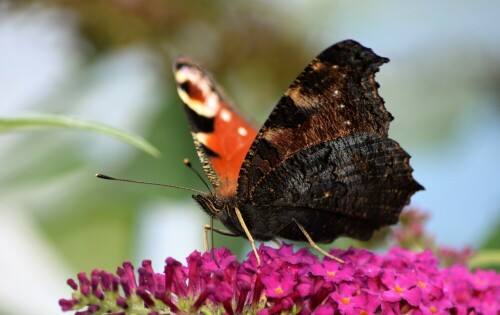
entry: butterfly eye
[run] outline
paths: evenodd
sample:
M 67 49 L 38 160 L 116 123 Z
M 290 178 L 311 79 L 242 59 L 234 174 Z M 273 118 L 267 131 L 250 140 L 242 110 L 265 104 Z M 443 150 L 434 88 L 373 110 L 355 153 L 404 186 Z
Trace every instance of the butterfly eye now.
M 222 210 L 220 209 L 215 205 L 212 203 L 210 205 L 210 211 L 215 214 L 219 213 Z
M 213 214 L 217 214 L 221 212 L 222 210 L 226 210 L 227 206 L 222 200 L 215 198 L 213 199 L 207 199 L 208 203 L 208 206 L 210 210 Z
M 212 202 L 212 207 L 211 211 L 215 214 L 219 213 L 222 211 L 226 211 L 228 206 L 222 200 L 218 199 L 214 199 Z

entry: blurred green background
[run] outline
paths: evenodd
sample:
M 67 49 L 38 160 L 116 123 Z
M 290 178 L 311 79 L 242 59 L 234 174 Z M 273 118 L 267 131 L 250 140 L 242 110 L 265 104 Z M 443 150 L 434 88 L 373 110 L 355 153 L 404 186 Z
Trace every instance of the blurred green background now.
M 173 58 L 181 52 L 190 55 L 210 70 L 232 98 L 259 123 L 263 122 L 275 103 L 295 77 L 315 55 L 328 46 L 343 39 L 352 38 L 391 60 L 376 77 L 387 108 L 395 117 L 390 133 L 411 155 L 416 179 L 427 188 L 413 197 L 413 203 L 431 214 L 429 229 L 441 244 L 459 248 L 466 246 L 499 248 L 500 206 L 500 44 L 500 1 L 485 1 L 354 2 L 348 1 L 211 1 L 121 0 L 87 1 L 0 1 L 0 117 L 19 117 L 31 112 L 57 114 L 100 122 L 141 135 L 162 151 L 162 158 L 156 159 L 122 142 L 97 134 L 59 129 L 0 133 L 0 314 L 57 314 L 57 300 L 71 294 L 64 281 L 78 272 L 97 268 L 113 270 L 126 259 L 136 263 L 150 258 L 159 270 L 167 255 L 182 260 L 194 249 L 202 250 L 203 225 L 208 219 L 185 191 L 102 181 L 93 178 L 96 172 L 122 177 L 154 181 L 203 189 L 203 185 L 181 162 L 186 156 L 200 169 L 170 68 Z M 216 236 L 215 242 L 242 254 L 248 245 L 240 240 Z

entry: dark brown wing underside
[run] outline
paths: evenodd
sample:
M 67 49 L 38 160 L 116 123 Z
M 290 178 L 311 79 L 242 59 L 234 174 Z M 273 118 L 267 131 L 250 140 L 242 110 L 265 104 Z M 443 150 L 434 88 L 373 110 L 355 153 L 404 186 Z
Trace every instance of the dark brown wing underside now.
M 296 79 L 280 100 L 259 132 L 246 157 L 240 172 L 238 187 L 238 198 L 249 198 L 256 187 L 274 168 L 296 152 L 324 141 L 346 136 L 356 132 L 372 132 L 386 138 L 390 122 L 393 118 L 385 108 L 383 100 L 377 92 L 378 85 L 375 81 L 374 77 L 381 64 L 388 62 L 387 58 L 379 57 L 371 50 L 354 41 L 349 40 L 331 46 L 314 59 Z
M 303 225 L 316 242 L 329 242 L 339 236 L 346 236 L 364 240 L 370 238 L 373 232 L 384 226 L 396 223 L 401 210 L 408 202 L 413 193 L 423 188 L 412 178 L 412 170 L 408 163 L 409 155 L 394 141 L 374 133 L 354 133 L 352 135 L 320 143 L 312 147 L 303 149 L 287 159 L 268 174 L 254 190 L 250 199 L 243 202 L 240 209 L 252 212 L 252 216 L 247 216 L 252 235 L 257 239 L 268 240 L 277 236 L 293 240 L 305 241 L 304 235 L 292 221 L 295 220 Z
M 268 174 L 253 191 L 249 200 L 254 206 L 254 211 L 258 212 L 262 209 L 285 208 L 300 208 L 333 213 L 353 218 L 372 221 L 378 226 L 396 223 L 402 207 L 408 203 L 411 195 L 422 188 L 412 177 L 412 168 L 408 165 L 409 155 L 393 140 L 381 137 L 374 133 L 356 133 L 349 136 L 328 141 L 300 151 L 287 159 Z
M 372 237 L 374 232 L 387 225 L 377 221 L 357 219 L 339 214 L 333 213 L 327 213 L 320 211 L 311 211 L 311 209 L 290 208 L 286 211 L 292 216 L 296 214 L 299 216 L 307 211 L 307 220 L 300 222 L 316 243 L 329 243 L 341 236 L 353 238 L 360 240 L 368 240 Z M 284 228 L 275 236 L 286 239 L 297 241 L 307 241 L 300 229 L 293 222 Z
M 241 206 L 258 218 L 265 218 L 264 224 L 251 224 L 252 233 L 258 238 L 269 239 L 275 235 L 295 240 L 304 240 L 303 235 L 292 222 L 292 218 L 304 225 L 316 241 L 329 241 L 341 235 L 362 239 L 368 239 L 377 228 L 397 222 L 400 212 L 416 191 L 424 188 L 413 179 L 409 160 L 410 156 L 394 141 L 388 138 L 389 123 L 393 118 L 385 108 L 383 100 L 378 94 L 374 76 L 380 65 L 389 60 L 378 56 L 371 50 L 353 41 L 345 41 L 330 47 L 313 60 L 292 84 L 280 100 L 259 132 L 246 157 L 239 176 L 237 198 Z

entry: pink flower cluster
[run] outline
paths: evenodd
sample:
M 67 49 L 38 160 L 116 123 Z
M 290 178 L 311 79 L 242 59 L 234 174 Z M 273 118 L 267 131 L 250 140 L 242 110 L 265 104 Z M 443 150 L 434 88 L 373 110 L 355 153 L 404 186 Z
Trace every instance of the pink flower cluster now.
M 187 259 L 187 267 L 172 258 L 167 258 L 164 273 L 157 273 L 152 269 L 150 261 L 144 261 L 138 271 L 138 280 L 131 264 L 127 262 L 114 274 L 103 271 L 94 270 L 89 277 L 83 273 L 78 274 L 78 284 L 71 278 L 68 283 L 74 291 L 72 299 L 58 301 L 64 311 L 85 309 L 75 314 L 111 313 L 116 314 L 182 314 L 193 313 L 216 314 L 319 314 L 416 314 L 473 314 L 498 315 L 500 307 L 500 273 L 480 270 L 473 273 L 461 266 L 439 269 L 436 257 L 429 251 L 416 253 L 396 247 L 384 255 L 373 253 L 363 249 L 331 250 L 331 254 L 343 259 L 344 264 L 326 258 L 320 259 L 304 248 L 294 252 L 292 246 L 284 244 L 277 249 L 261 245 L 259 252 L 262 262 L 259 267 L 254 255 L 249 253 L 249 258 L 241 263 L 226 248 L 215 249 L 216 264 L 209 253 L 201 254 L 195 250 Z

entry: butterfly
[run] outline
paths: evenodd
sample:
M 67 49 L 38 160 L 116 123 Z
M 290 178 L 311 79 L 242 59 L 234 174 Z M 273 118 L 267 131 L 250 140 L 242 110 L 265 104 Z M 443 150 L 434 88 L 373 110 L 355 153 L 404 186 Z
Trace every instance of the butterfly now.
M 388 137 L 388 129 L 393 117 L 385 108 L 383 99 L 379 95 L 375 75 L 381 65 L 389 61 L 353 40 L 346 40 L 333 45 L 322 52 L 303 70 L 280 99 L 261 128 L 257 129 L 237 111 L 210 75 L 191 59 L 181 55 L 174 62 L 173 69 L 179 95 L 183 102 L 196 149 L 206 175 L 214 188 L 213 192 L 192 196 L 209 216 L 223 223 L 229 234 L 249 238 L 258 260 L 254 240 L 268 241 L 278 238 L 315 243 L 328 243 L 340 236 L 368 240 L 378 228 L 397 223 L 402 207 L 408 204 L 412 195 L 423 188 L 413 177 L 409 162 L 410 156 L 398 143 Z

